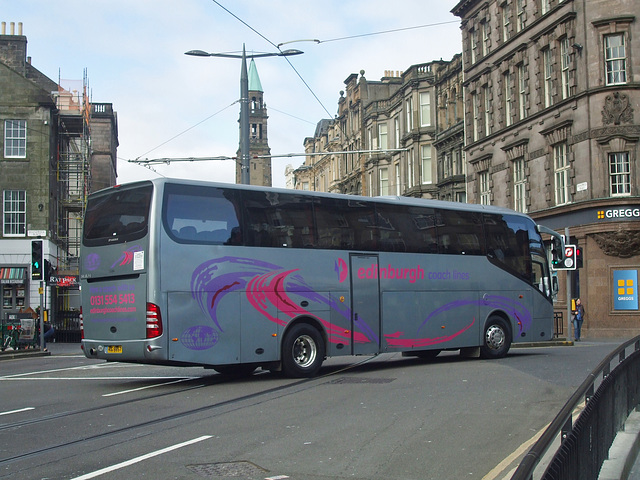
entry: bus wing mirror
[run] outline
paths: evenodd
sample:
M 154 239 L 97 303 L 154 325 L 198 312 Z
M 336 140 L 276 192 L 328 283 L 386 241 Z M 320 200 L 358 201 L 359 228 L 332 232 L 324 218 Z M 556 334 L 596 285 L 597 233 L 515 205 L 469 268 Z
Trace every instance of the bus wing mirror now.
M 551 242 L 552 264 L 555 266 L 560 265 L 564 262 L 565 258 L 565 250 L 564 237 L 553 230 L 546 227 L 542 225 L 537 225 L 538 233 L 545 233 L 551 235 Z
M 557 276 L 553 275 L 552 278 L 552 292 L 554 296 L 558 294 L 559 288 L 558 280 Z

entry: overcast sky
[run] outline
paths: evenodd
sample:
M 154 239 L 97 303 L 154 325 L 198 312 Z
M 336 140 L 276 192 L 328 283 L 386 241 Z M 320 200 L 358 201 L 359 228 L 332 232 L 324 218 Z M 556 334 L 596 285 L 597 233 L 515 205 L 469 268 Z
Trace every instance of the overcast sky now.
M 318 39 L 320 43 L 305 41 L 284 44 L 281 49 L 296 48 L 306 53 L 287 59 L 275 57 L 256 60 L 268 113 L 268 139 L 273 155 L 304 152 L 303 139 L 313 136 L 318 120 L 334 117 L 345 78 L 364 69 L 367 80 L 379 81 L 386 70 L 403 71 L 413 65 L 441 59 L 449 60 L 462 49 L 458 18 L 449 13 L 459 0 L 163 0 L 0 0 L 0 22 L 23 22 L 23 34 L 28 38 L 27 51 L 33 66 L 53 80 L 74 80 L 81 83 L 86 70 L 91 102 L 112 103 L 119 120 L 118 183 L 161 176 L 235 182 L 234 161 L 175 163 L 155 167 L 155 172 L 126 160 L 141 158 L 231 156 L 237 152 L 241 61 L 236 59 L 190 57 L 183 53 L 194 48 L 211 52 L 241 52 L 243 43 L 250 52 L 277 52 L 276 46 L 287 41 Z M 273 186 L 283 187 L 285 165 L 300 166 L 304 158 L 273 158 Z

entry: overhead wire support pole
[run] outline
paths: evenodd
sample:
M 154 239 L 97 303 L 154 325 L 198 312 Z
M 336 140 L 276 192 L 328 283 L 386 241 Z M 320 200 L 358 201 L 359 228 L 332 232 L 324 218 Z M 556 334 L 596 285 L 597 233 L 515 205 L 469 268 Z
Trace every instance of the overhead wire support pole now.
M 241 184 L 250 185 L 250 164 L 249 151 L 250 147 L 249 130 L 249 115 L 248 78 L 245 45 L 243 44 L 240 84 L 241 88 L 240 109 L 240 122 L 241 128 L 240 134 L 241 180 Z

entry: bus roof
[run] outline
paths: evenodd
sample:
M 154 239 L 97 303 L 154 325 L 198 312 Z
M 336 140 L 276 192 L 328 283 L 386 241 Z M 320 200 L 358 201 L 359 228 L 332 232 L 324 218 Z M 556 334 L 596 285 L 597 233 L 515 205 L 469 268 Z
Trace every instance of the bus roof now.
M 454 210 L 518 215 L 528 217 L 528 215 L 507 208 L 489 205 L 472 204 L 432 199 L 427 199 L 392 195 L 371 197 L 356 195 L 309 191 L 287 189 L 283 188 L 238 184 L 210 181 L 194 180 L 166 177 L 158 178 L 121 184 L 95 192 L 91 195 L 99 194 L 115 188 L 130 187 L 152 183 L 160 186 L 168 183 L 197 186 L 203 186 L 240 190 L 262 191 L 273 193 L 305 195 L 310 197 L 327 198 L 340 198 L 350 200 L 359 200 L 380 203 L 427 207 Z

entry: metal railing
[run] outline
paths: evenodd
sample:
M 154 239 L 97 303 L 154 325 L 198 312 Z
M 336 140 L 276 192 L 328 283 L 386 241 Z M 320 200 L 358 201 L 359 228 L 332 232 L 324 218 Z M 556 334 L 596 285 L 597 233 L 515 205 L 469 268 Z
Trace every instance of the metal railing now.
M 562 311 L 554 311 L 554 334 L 555 338 L 557 338 L 564 335 L 564 316 Z
M 70 343 L 78 343 L 81 341 L 80 318 L 80 311 L 59 311 L 56 316 L 53 322 L 53 325 L 56 331 L 55 334 L 55 339 L 57 342 Z
M 628 341 L 617 348 L 596 367 L 571 397 L 539 439 L 524 457 L 511 480 L 531 480 L 535 479 L 552 480 L 570 479 L 589 480 L 597 480 L 603 462 L 607 459 L 609 450 L 618 431 L 622 429 L 627 418 L 640 402 L 640 336 Z M 558 442 L 559 446 L 548 463 L 541 461 Z M 574 424 L 574 415 L 584 399 L 584 409 L 577 417 Z M 545 468 L 544 473 L 535 472 L 538 467 Z

